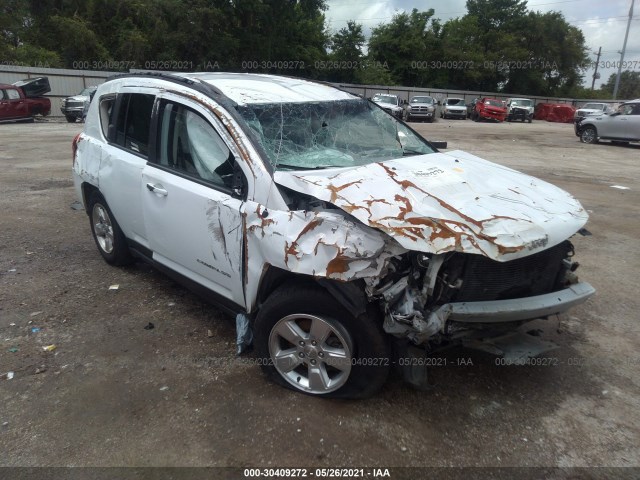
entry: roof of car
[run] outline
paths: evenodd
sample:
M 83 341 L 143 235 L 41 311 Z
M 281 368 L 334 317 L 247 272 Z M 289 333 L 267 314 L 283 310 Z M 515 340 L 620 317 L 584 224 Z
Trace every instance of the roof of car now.
M 240 104 L 299 103 L 304 102 L 342 100 L 359 98 L 357 96 L 335 88 L 329 85 L 298 78 L 259 74 L 235 73 L 187 73 L 183 77 L 204 82 L 213 86 L 230 99 Z

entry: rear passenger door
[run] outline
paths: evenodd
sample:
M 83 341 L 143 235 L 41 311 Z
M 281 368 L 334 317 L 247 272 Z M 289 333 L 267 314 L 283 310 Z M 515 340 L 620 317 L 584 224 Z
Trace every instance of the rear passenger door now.
M 106 136 L 109 143 L 100 150 L 99 188 L 126 237 L 148 248 L 142 209 L 142 200 L 141 192 L 142 172 L 148 160 L 151 117 L 152 110 L 155 99 L 155 89 L 139 89 L 134 90 L 125 88 L 116 97 L 101 99 L 100 114 L 102 123 L 108 122 Z M 111 106 L 106 102 L 113 102 Z
M 143 171 L 142 190 L 146 231 L 154 260 L 186 278 L 215 292 L 220 296 L 217 300 L 244 307 L 242 276 L 242 247 L 243 243 L 241 207 L 244 195 L 246 181 L 236 161 L 238 155 L 233 142 L 228 136 L 224 127 L 210 111 L 196 102 L 167 92 L 157 103 L 157 123 L 153 157 Z

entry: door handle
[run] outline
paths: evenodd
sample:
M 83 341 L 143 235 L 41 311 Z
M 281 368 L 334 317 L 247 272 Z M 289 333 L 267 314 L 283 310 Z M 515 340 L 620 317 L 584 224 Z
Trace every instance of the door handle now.
M 160 185 L 161 186 L 150 184 L 152 183 L 147 183 L 146 186 L 149 191 L 157 194 L 161 196 L 167 196 L 169 192 Z

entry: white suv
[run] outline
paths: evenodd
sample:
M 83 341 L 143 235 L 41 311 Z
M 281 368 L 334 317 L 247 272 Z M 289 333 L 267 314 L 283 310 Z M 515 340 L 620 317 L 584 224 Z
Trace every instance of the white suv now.
M 302 392 L 322 396 L 358 397 L 373 394 L 384 382 L 392 366 L 398 367 L 406 380 L 421 388 L 426 385 L 426 354 L 465 341 L 513 356 L 508 339 L 525 321 L 550 316 L 585 301 L 595 290 L 574 275 L 573 247 L 567 239 L 584 226 L 588 216 L 578 201 L 559 188 L 461 151 L 442 154 L 408 127 L 367 100 L 326 85 L 298 79 L 262 75 L 201 73 L 180 75 L 148 74 L 117 76 L 100 86 L 89 109 L 84 131 L 75 138 L 73 169 L 77 194 L 85 206 L 98 250 L 107 262 L 120 266 L 140 257 L 249 323 L 237 322 L 244 341 L 253 333 L 253 343 L 265 372 L 276 382 Z M 533 355 L 548 347 L 537 350 L 529 343 L 525 355 Z

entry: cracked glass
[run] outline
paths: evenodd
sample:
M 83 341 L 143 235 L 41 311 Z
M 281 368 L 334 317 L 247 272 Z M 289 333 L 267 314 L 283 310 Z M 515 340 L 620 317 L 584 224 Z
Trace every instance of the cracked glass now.
M 350 167 L 379 162 L 410 155 L 434 153 L 428 143 L 404 125 L 367 100 L 355 99 L 323 102 L 261 104 L 238 106 L 238 111 L 253 131 L 267 154 L 272 165 L 278 169 L 316 169 L 336 167 Z

